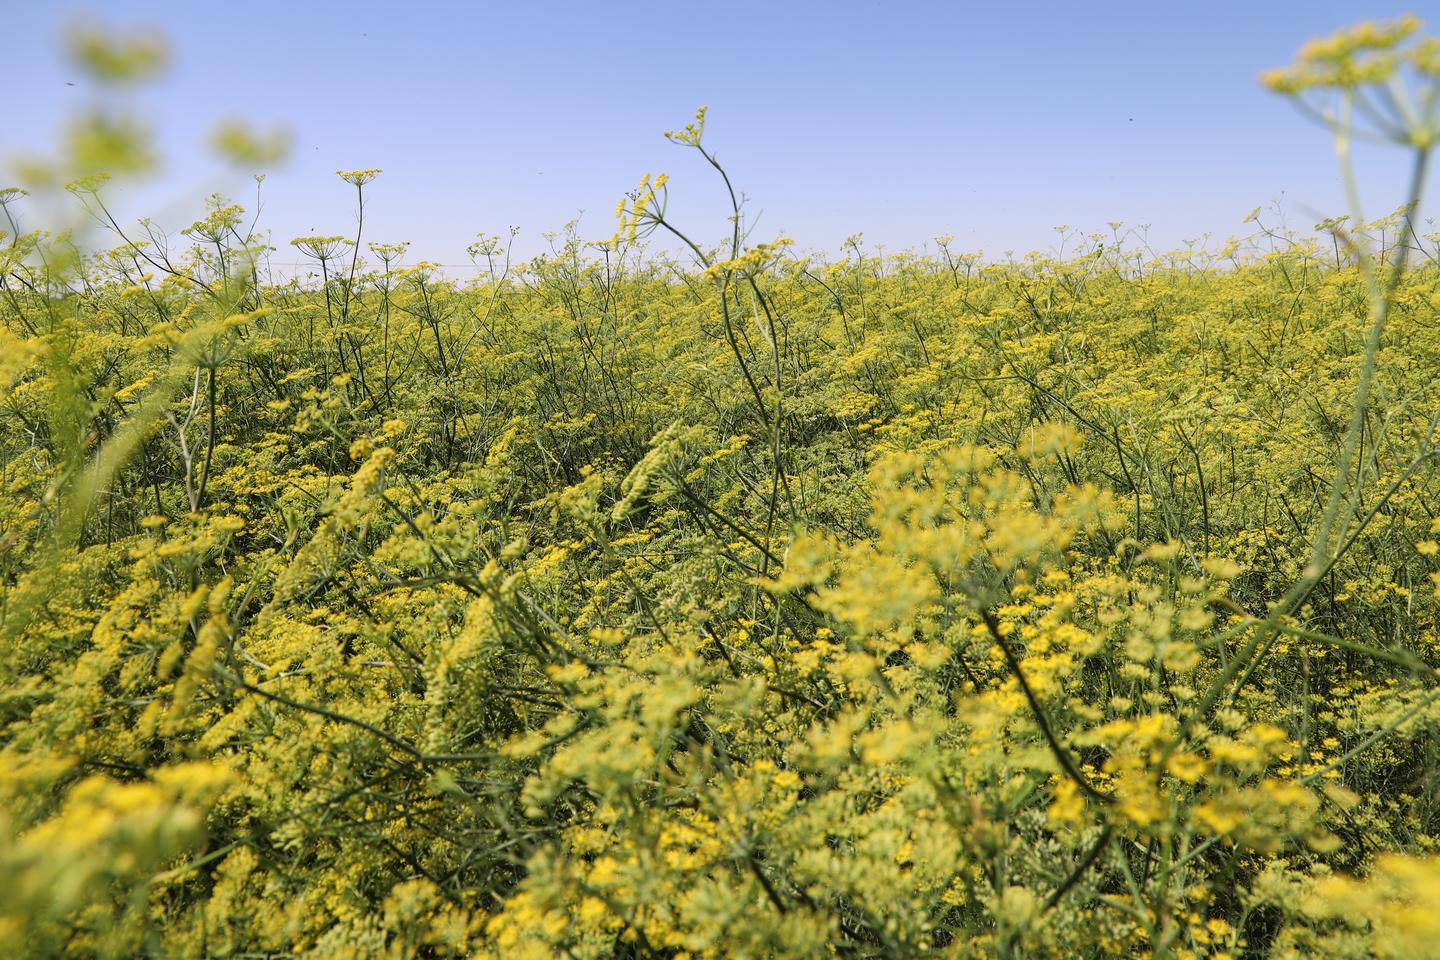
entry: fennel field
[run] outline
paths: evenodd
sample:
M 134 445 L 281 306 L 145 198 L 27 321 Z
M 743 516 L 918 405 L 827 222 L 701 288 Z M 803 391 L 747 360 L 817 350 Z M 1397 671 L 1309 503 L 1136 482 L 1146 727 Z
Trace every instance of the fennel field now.
M 463 284 L 364 234 L 296 238 L 317 279 L 274 282 L 247 211 L 221 198 L 169 248 L 111 221 L 113 245 L 84 252 L 26 224 L 31 197 L 0 191 L 0 949 L 6 956 L 617 957 L 1440 957 L 1440 244 L 1415 211 L 1439 124 L 1440 47 L 1403 20 L 1319 40 L 1268 82 L 1291 97 L 1333 93 L 1347 106 L 1399 76 L 1414 82 L 1415 109 L 1380 131 L 1416 155 L 1412 202 L 1386 219 L 1329 221 L 1314 237 L 1252 221 L 1229 245 L 1160 252 L 1108 235 L 1080 236 L 1068 257 L 981 258 L 940 239 L 919 252 L 878 254 L 857 240 L 827 259 L 745 236 L 741 209 L 713 246 L 671 221 L 666 178 L 649 176 L 621 202 L 613 240 L 559 235 L 550 254 L 519 262 L 499 236 L 471 248 L 480 274 Z M 729 184 L 704 135 L 704 113 L 669 138 Z M 70 184 L 75 202 L 104 221 L 107 183 L 93 175 Z M 350 170 L 331 186 L 363 199 L 385 185 L 379 170 Z M 90 52 L 100 71 L 131 69 L 145 51 Z M 96 135 L 116 167 L 131 145 Z M 225 146 L 261 149 L 233 129 Z

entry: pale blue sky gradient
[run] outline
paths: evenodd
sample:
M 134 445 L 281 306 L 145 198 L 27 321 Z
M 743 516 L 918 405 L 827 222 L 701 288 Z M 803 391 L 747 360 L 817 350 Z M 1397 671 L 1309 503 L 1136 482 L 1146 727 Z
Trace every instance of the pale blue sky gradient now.
M 1162 249 L 1208 232 L 1223 242 L 1252 208 L 1280 198 L 1292 225 L 1308 228 L 1322 215 L 1345 212 L 1328 136 L 1255 81 L 1259 70 L 1286 63 L 1303 40 L 1361 19 L 1415 11 L 1440 30 L 1440 10 L 1434 2 L 1395 7 L 1338 0 L 1072 3 L 450 3 L 45 3 L 12 1 L 6 14 L 5 74 L 25 92 L 8 97 L 0 154 L 48 148 L 62 119 L 87 102 L 87 84 L 61 57 L 60 27 L 77 14 L 119 26 L 149 23 L 166 31 L 176 52 L 172 69 L 139 99 L 161 132 L 167 166 L 159 184 L 118 197 L 125 215 L 149 214 L 173 231 L 189 223 L 206 193 L 220 188 L 248 204 L 253 186 L 212 159 L 203 144 L 214 119 L 235 115 L 291 128 L 296 146 L 288 165 L 268 172 L 264 217 L 285 262 L 296 234 L 353 232 L 353 192 L 333 175 L 336 168 L 381 167 L 385 173 L 368 189 L 366 240 L 411 241 L 414 257 L 461 264 L 474 234 L 521 226 L 519 253 L 536 253 L 545 233 L 584 212 L 580 232 L 595 239 L 611 234 L 613 204 L 646 171 L 671 173 L 672 217 L 708 241 L 726 230 L 719 184 L 695 156 L 660 137 L 709 104 L 707 140 L 761 215 L 756 240 L 787 232 L 803 247 L 832 251 L 852 232 L 894 251 L 954 233 L 957 247 L 988 254 L 1053 248 L 1059 223 L 1102 232 L 1107 221 L 1151 224 L 1151 245 Z M 1402 200 L 1405 161 L 1398 150 L 1359 153 L 1369 215 L 1385 214 Z

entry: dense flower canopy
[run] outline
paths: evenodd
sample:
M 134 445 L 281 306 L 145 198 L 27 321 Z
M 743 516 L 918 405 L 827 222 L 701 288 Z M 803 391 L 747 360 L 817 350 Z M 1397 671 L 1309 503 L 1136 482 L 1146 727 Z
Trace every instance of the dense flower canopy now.
M 620 203 L 618 234 L 598 245 L 565 233 L 549 255 L 514 264 L 499 237 L 476 242 L 481 279 L 462 285 L 403 262 L 406 246 L 333 235 L 294 240 L 321 270 L 305 281 L 265 282 L 266 249 L 239 205 L 217 196 L 174 251 L 148 233 L 89 256 L 21 225 L 25 191 L 0 194 L 0 772 L 0 948 L 7 955 L 631 957 L 1440 956 L 1436 751 L 1440 743 L 1440 519 L 1434 463 L 1440 452 L 1440 238 L 1420 235 L 1410 206 L 1379 222 L 1329 221 L 1322 240 L 1264 227 L 1223 247 L 1158 254 L 1112 236 L 1083 237 L 1070 257 L 989 261 L 937 241 L 931 252 L 797 259 L 785 239 L 750 244 L 737 214 L 722 245 L 695 244 L 670 222 L 661 175 Z M 671 139 L 711 164 L 701 114 Z M 668 232 L 694 256 L 678 263 L 636 244 Z M 1405 23 L 1351 41 L 1388 51 L 1410 35 Z M 156 47 L 99 57 L 106 70 L 129 72 Z M 361 204 L 379 170 L 339 171 Z M 105 183 L 87 180 L 75 195 L 102 212 Z M 1341 56 L 1314 46 L 1301 63 Z

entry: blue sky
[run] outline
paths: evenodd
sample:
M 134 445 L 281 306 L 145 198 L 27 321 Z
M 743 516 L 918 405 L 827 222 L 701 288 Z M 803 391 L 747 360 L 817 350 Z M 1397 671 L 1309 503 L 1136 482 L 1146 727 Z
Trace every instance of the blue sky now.
M 1278 199 L 1291 223 L 1304 228 L 1344 207 L 1327 134 L 1256 83 L 1259 70 L 1286 63 L 1303 40 L 1365 18 L 1415 11 L 1440 31 L 1440 9 L 1325 0 L 1176 3 L 630 3 L 150 3 L 117 1 L 103 4 L 15 2 L 7 14 L 6 74 L 25 78 L 23 95 L 9 97 L 0 155 L 48 147 L 62 119 L 87 102 L 87 86 L 61 55 L 60 28 L 71 18 L 162 28 L 175 50 L 170 72 L 137 100 L 161 133 L 166 166 L 158 183 L 117 196 L 117 207 L 177 230 L 193 220 L 206 193 L 220 189 L 248 202 L 254 185 L 223 168 L 202 146 L 212 122 L 227 115 L 289 126 L 296 144 L 288 165 L 268 172 L 264 216 L 285 261 L 293 235 L 354 231 L 353 193 L 333 175 L 336 168 L 381 167 L 385 173 L 368 188 L 366 239 L 411 242 L 415 257 L 460 264 L 474 234 L 521 226 L 518 251 L 533 254 L 547 232 L 582 214 L 582 235 L 609 236 L 615 201 L 647 171 L 671 173 L 672 217 L 702 239 L 725 232 L 721 187 L 695 156 L 661 138 L 708 103 L 707 140 L 760 215 L 756 240 L 786 232 L 804 248 L 833 250 L 851 233 L 895 251 L 953 233 L 956 247 L 994 255 L 1054 247 L 1060 223 L 1100 232 L 1108 221 L 1150 225 L 1151 245 L 1167 248 L 1208 232 L 1223 241 L 1252 208 Z M 1399 152 L 1363 150 L 1359 155 L 1369 215 L 1387 212 L 1401 201 L 1405 161 Z

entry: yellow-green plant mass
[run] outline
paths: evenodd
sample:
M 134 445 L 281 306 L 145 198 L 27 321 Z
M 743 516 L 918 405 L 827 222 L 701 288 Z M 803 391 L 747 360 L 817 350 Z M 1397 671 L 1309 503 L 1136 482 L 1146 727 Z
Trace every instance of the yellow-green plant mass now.
M 240 205 L 217 197 L 180 250 L 109 220 L 103 178 L 147 165 L 143 125 L 117 112 L 80 121 L 67 156 L 34 170 L 39 187 L 61 180 L 121 241 L 96 254 L 23 225 L 31 200 L 18 188 L 0 193 L 0 644 L 0 955 L 572 958 L 871 957 L 1440 957 L 1440 490 L 1440 269 L 1408 206 L 1384 221 L 1331 220 L 1318 241 L 1266 228 L 1222 250 L 1150 254 L 1092 238 L 1067 259 L 865 253 L 857 238 L 839 260 L 796 259 L 785 240 L 750 244 L 738 215 L 719 247 L 695 243 L 668 218 L 666 178 L 649 176 L 620 205 L 616 238 L 597 246 L 558 236 L 552 254 L 515 265 L 498 237 L 472 247 L 483 276 L 463 285 L 358 234 L 292 240 L 322 270 L 315 283 L 262 283 L 264 254 Z M 1437 48 L 1408 19 L 1314 43 L 1270 82 L 1331 124 L 1343 149 L 1361 122 L 1416 152 L 1416 198 L 1436 131 Z M 143 79 L 164 46 L 81 36 L 76 45 L 102 78 Z M 704 138 L 703 113 L 671 139 L 725 176 Z M 233 122 L 216 139 L 240 159 L 271 150 Z M 352 170 L 339 189 L 383 189 L 379 170 Z M 676 261 L 637 246 L 650 235 L 681 244 Z

